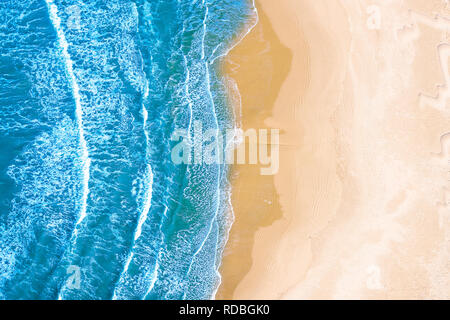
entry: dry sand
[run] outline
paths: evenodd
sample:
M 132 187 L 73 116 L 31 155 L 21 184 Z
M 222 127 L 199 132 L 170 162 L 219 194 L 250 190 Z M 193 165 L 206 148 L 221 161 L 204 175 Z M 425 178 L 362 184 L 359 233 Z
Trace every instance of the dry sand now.
M 225 70 L 236 82 L 242 97 L 242 128 L 280 128 L 280 171 L 274 176 L 260 176 L 258 166 L 235 166 L 232 198 L 235 219 L 221 269 L 223 277 L 217 298 L 250 299 L 331 299 L 335 298 L 402 299 L 450 298 L 450 105 L 449 40 L 450 10 L 443 0 L 370 0 L 258 0 L 260 23 L 231 53 Z

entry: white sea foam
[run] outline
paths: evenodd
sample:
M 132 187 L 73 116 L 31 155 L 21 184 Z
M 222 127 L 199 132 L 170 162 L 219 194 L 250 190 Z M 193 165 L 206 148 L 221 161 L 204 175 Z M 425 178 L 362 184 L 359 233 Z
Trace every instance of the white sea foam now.
M 229 221 L 228 219 L 227 229 L 225 233 L 225 239 L 223 239 L 221 251 L 222 255 L 229 238 L 229 233 L 233 224 L 235 220 L 234 210 L 233 209 L 231 197 L 232 195 L 231 190 L 231 186 L 229 186 L 230 190 L 229 192 L 228 190 L 227 205 L 228 203 L 227 208 L 231 211 L 229 217 L 228 215 Z M 221 259 L 220 261 L 216 267 L 216 273 L 218 277 L 218 281 L 211 295 L 211 299 L 215 299 L 215 297 L 219 289 L 220 285 L 222 281 L 222 276 L 219 271 L 221 264 Z
M 61 20 L 58 14 L 58 9 L 53 0 L 45 0 L 48 8 L 50 19 L 56 31 L 59 45 L 62 51 L 62 55 L 66 66 L 66 70 L 71 84 L 76 110 L 75 109 L 77 128 L 78 126 L 80 144 L 82 155 L 83 171 L 82 169 L 83 179 L 83 187 L 81 203 L 81 208 L 74 229 L 71 239 L 71 243 L 75 243 L 78 233 L 78 228 L 86 216 L 87 206 L 87 200 L 89 192 L 90 167 L 91 161 L 88 150 L 87 143 L 85 139 L 83 124 L 83 112 L 81 104 L 81 98 L 79 92 L 79 88 L 73 69 L 73 62 L 68 51 L 69 45 L 67 41 L 63 30 L 61 26 Z M 61 301 L 63 292 L 60 292 L 57 299 Z
M 207 33 L 207 25 L 209 9 L 204 0 L 202 2 L 205 6 L 205 15 L 203 19 L 203 34 L 199 36 L 201 43 L 201 48 L 202 67 L 205 71 L 204 83 L 208 94 L 208 102 L 212 106 L 215 125 L 218 129 L 219 125 L 212 93 L 211 90 L 210 65 L 218 58 L 224 56 L 246 36 L 253 28 L 256 22 L 247 31 L 242 38 L 226 51 L 226 53 L 219 56 L 213 57 L 216 52 L 217 47 L 211 56 L 208 52 L 208 58 L 206 52 L 205 44 Z M 217 191 L 216 196 L 218 200 L 215 208 L 215 212 L 211 212 L 210 221 L 205 231 L 204 237 L 198 245 L 191 259 L 187 274 L 188 275 L 196 268 L 192 265 L 200 258 L 202 250 L 211 236 L 220 210 L 221 187 L 221 173 L 218 169 L 217 185 L 215 187 Z M 146 190 L 146 194 L 134 236 L 134 241 L 131 251 L 134 252 L 135 243 L 141 234 L 141 229 L 147 218 L 151 202 L 151 185 L 153 181 L 153 175 L 151 181 L 146 177 L 146 182 L 151 182 L 149 187 Z M 162 253 L 163 248 L 160 248 L 153 269 L 149 270 L 144 276 L 147 281 L 148 286 L 145 295 L 141 298 L 146 299 L 154 289 L 157 284 L 158 274 L 160 271 L 160 264 L 164 264 Z M 132 253 L 126 261 L 124 270 L 121 275 L 113 297 L 115 299 L 124 297 L 120 289 L 130 279 L 127 273 L 128 267 L 132 259 Z M 184 60 L 187 70 L 184 90 L 188 98 L 190 94 L 188 85 L 191 79 L 191 74 L 187 64 L 187 57 L 183 55 Z M 148 112 L 144 107 L 142 111 L 144 122 L 144 127 L 145 135 L 148 142 L 148 132 L 145 131 L 145 124 L 148 119 Z M 218 272 L 219 263 L 214 263 L 217 280 L 220 284 L 220 275 Z M 219 258 L 220 252 L 215 252 L 215 261 Z M 215 296 L 218 285 L 214 289 L 211 297 Z M 168 210 L 166 206 L 163 216 L 166 216 Z M 148 96 L 148 91 L 145 89 L 144 97 Z M 189 104 L 189 108 L 192 108 L 191 101 L 188 100 Z M 191 116 L 191 120 L 193 111 L 190 109 Z M 221 240 L 220 245 L 223 246 L 223 241 Z M 219 243 L 217 239 L 215 243 Z
M 155 268 L 152 273 L 151 278 L 152 279 L 150 283 L 149 287 L 147 291 L 143 297 L 143 300 L 145 300 L 145 299 L 153 289 L 157 279 L 159 269 L 159 265 L 158 261 L 156 261 Z M 159 256 L 158 254 L 158 258 L 159 260 Z
M 190 140 L 190 135 L 192 123 L 193 111 L 192 105 L 192 101 L 190 97 L 189 86 L 188 86 L 190 79 L 190 72 L 188 67 L 187 60 L 186 56 L 183 53 L 184 62 L 186 70 L 185 88 L 185 92 L 188 103 L 190 114 L 189 118 L 188 135 L 188 136 Z
M 203 59 L 206 71 L 206 78 L 207 90 L 208 94 L 212 107 L 216 128 L 220 128 L 219 127 L 216 111 L 215 113 L 215 105 L 211 90 L 210 72 L 208 62 L 204 60 L 205 56 L 205 40 L 207 29 L 206 25 L 206 21 L 208 17 L 209 9 L 206 3 L 205 16 L 203 22 L 202 50 L 202 61 Z M 214 216 L 212 217 L 208 231 L 201 244 L 192 257 L 188 270 L 186 274 L 189 275 L 190 273 L 195 259 L 204 246 L 211 232 L 213 225 L 216 220 L 219 208 L 219 201 L 217 201 Z M 217 199 L 220 199 L 220 170 L 218 170 L 217 184 L 216 187 L 217 195 Z M 217 136 L 218 132 L 216 132 L 215 142 L 218 144 Z M 201 4 L 205 5 L 205 0 L 203 0 Z M 220 146 L 217 147 L 220 148 Z M 216 155 L 219 156 L 219 154 Z
M 127 273 L 129 266 L 134 256 L 134 254 L 132 251 L 128 256 L 127 260 L 124 266 L 124 268 L 119 279 L 120 280 L 122 279 L 122 275 L 126 273 Z M 115 288 L 113 295 L 112 300 L 117 300 L 118 298 L 117 293 Z
M 83 124 L 83 113 L 81 104 L 81 100 L 79 92 L 79 88 L 73 69 L 73 62 L 68 51 L 69 45 L 67 41 L 63 30 L 61 26 L 61 20 L 58 14 L 58 9 L 53 0 L 46 0 L 51 21 L 57 33 L 58 42 L 62 52 L 72 89 L 75 102 L 76 110 L 75 110 L 77 126 L 78 126 L 80 143 L 82 153 L 83 171 L 83 187 L 81 207 L 78 219 L 75 226 L 75 235 L 77 232 L 78 227 L 86 216 L 87 204 L 87 200 L 89 192 L 90 166 L 91 162 L 89 155 L 87 144 L 85 138 Z
M 148 163 L 146 173 L 144 179 L 147 184 L 144 194 L 144 201 L 141 212 L 139 215 L 138 223 L 136 227 L 130 252 L 126 262 L 124 268 L 121 273 L 118 282 L 119 286 L 116 285 L 114 291 L 112 299 L 116 300 L 119 298 L 117 289 L 120 289 L 120 284 L 122 284 L 128 271 L 129 266 L 134 256 L 133 250 L 136 242 L 142 234 L 142 227 L 147 219 L 151 206 L 152 197 L 153 191 L 153 181 L 154 177 L 152 169 L 150 164 Z M 146 140 L 146 144 L 148 148 L 150 143 L 150 139 L 148 131 L 146 128 L 148 119 L 148 112 L 143 103 L 142 107 L 143 125 L 143 129 Z M 143 96 L 144 100 L 147 98 L 149 93 L 148 83 L 147 81 Z
M 256 19 L 253 24 L 251 24 L 244 34 L 243 32 L 241 37 L 222 54 L 218 56 L 211 59 L 210 64 L 212 64 L 219 58 L 227 56 L 231 50 L 232 50 L 243 41 L 245 37 L 249 34 L 258 23 L 259 22 L 259 18 L 258 11 L 256 7 L 255 0 L 252 1 L 253 5 L 253 10 L 255 14 Z M 217 48 L 220 44 L 214 49 L 213 54 L 217 49 Z
M 153 177 L 153 172 L 150 164 L 148 164 L 145 179 L 148 185 L 147 186 L 144 198 L 144 203 L 142 211 L 140 215 L 134 238 L 135 242 L 141 235 L 142 231 L 142 226 L 147 219 L 151 204 L 153 189 L 152 190 L 154 175 Z M 146 128 L 148 119 L 148 111 L 143 104 L 142 110 L 143 118 L 143 128 L 144 134 L 146 138 L 146 142 L 147 148 L 150 143 L 150 139 L 149 134 Z M 145 99 L 148 95 L 148 84 L 144 94 Z
M 140 215 L 134 238 L 135 242 L 141 235 L 142 231 L 142 226 L 145 222 L 147 219 L 148 215 L 151 205 L 152 196 L 153 174 L 150 164 L 149 164 L 147 168 L 147 172 L 146 179 L 148 182 L 148 186 L 146 192 L 144 204 L 142 212 Z
M 205 15 L 203 19 L 203 33 L 201 37 L 201 57 L 204 64 L 205 72 L 205 84 L 209 100 L 212 106 L 215 125 L 218 129 L 219 125 L 213 97 L 211 90 L 210 67 L 217 59 L 226 56 L 235 46 L 239 44 L 246 35 L 250 33 L 258 21 L 256 8 L 254 2 L 253 3 L 254 11 L 256 15 L 256 20 L 240 38 L 222 54 L 214 57 L 214 55 L 218 49 L 219 44 L 207 58 L 205 44 L 207 33 L 207 23 L 209 11 L 208 5 L 207 5 L 205 0 L 201 2 L 205 7 Z M 221 172 L 218 169 L 217 185 L 215 186 L 217 191 L 216 196 L 218 200 L 214 214 L 211 218 L 210 222 L 203 239 L 194 253 L 191 259 L 186 275 L 188 278 L 190 274 L 194 269 L 193 265 L 202 250 L 205 246 L 212 232 L 218 216 L 220 199 L 221 195 L 220 184 L 221 183 L 220 176 Z M 155 269 L 151 278 L 152 280 L 151 284 L 144 298 L 148 296 L 153 289 L 157 276 L 159 265 L 159 254 L 158 257 Z M 218 271 L 220 265 L 215 262 L 215 270 L 218 281 L 210 298 L 214 298 L 218 288 L 220 285 L 221 277 Z M 230 228 L 233 221 L 231 221 L 228 227 Z M 216 262 L 218 252 L 215 252 L 216 258 Z M 224 239 L 225 243 L 228 239 Z
M 204 15 L 203 24 L 203 30 L 202 43 L 201 47 L 202 47 L 201 59 L 204 60 L 205 56 L 205 39 L 206 35 L 207 27 L 206 23 L 209 11 L 209 8 L 206 3 L 205 17 Z M 202 4 L 205 5 L 205 0 L 202 0 Z
M 155 266 L 153 271 L 150 277 L 149 277 L 151 280 L 145 294 L 142 296 L 142 300 L 145 300 L 146 298 L 150 293 L 153 289 L 157 280 L 158 276 L 159 268 L 160 266 L 159 261 L 163 253 L 162 248 L 160 248 L 156 257 Z M 162 234 L 162 237 L 161 242 L 164 243 L 165 239 L 164 234 Z M 164 215 L 166 215 L 168 208 L 167 206 L 164 212 Z

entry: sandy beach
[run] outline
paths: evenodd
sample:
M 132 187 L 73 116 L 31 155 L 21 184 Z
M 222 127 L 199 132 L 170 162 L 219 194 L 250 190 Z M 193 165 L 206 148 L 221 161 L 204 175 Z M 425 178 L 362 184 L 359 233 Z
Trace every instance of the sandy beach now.
M 342 0 L 256 0 L 260 20 L 249 35 L 231 52 L 224 67 L 226 75 L 234 80 L 241 94 L 242 128 L 280 128 L 280 170 L 275 176 L 262 176 L 257 165 L 236 165 L 233 170 L 233 190 L 232 201 L 235 218 L 221 267 L 222 283 L 215 298 L 222 299 L 422 299 L 450 298 L 450 115 L 448 101 L 450 94 L 449 45 L 450 11 L 445 0 L 369 1 Z

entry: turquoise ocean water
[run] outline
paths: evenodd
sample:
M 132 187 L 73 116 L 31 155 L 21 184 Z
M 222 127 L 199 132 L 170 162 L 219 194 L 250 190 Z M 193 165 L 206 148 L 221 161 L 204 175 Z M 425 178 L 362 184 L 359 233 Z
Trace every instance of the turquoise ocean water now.
M 227 101 L 226 79 L 218 72 L 222 58 L 256 21 L 256 11 L 251 0 L 1 0 L 0 8 L 0 299 L 212 299 L 220 282 L 219 267 L 230 224 L 228 167 L 224 165 L 174 165 L 169 155 L 174 144 L 169 137 L 178 129 L 189 129 L 194 121 L 200 121 L 204 129 L 226 130 L 235 126 L 233 115 Z

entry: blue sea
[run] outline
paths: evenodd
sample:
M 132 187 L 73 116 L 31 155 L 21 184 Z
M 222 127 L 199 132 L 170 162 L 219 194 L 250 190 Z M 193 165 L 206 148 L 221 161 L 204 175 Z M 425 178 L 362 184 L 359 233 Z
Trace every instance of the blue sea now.
M 0 299 L 213 299 L 221 280 L 219 272 L 222 254 L 232 220 L 230 205 L 229 167 L 221 164 L 176 165 L 171 161 L 172 133 L 179 129 L 187 129 L 190 135 L 193 121 L 200 121 L 204 129 L 214 129 L 220 132 L 236 126 L 230 102 L 227 79 L 221 72 L 221 63 L 228 52 L 254 24 L 256 17 L 254 2 L 247 0 L 0 0 Z

